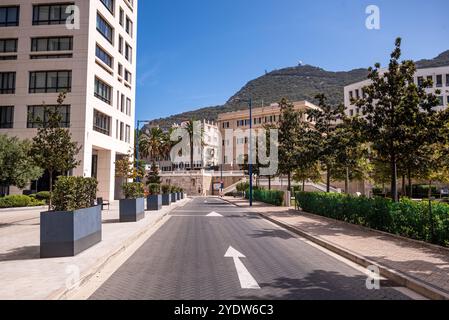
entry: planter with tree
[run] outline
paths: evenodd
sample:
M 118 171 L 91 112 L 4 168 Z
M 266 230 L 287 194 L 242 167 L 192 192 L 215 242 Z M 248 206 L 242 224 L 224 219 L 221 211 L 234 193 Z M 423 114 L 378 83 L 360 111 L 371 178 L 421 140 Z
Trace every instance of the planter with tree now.
M 159 171 L 155 162 L 152 162 L 151 170 L 147 176 L 147 184 L 149 192 L 147 199 L 147 211 L 159 211 L 162 207 L 161 183 L 159 175 Z
M 177 191 L 175 186 L 171 186 L 170 188 L 171 200 L 172 203 L 176 203 L 178 199 L 177 198 Z
M 165 206 L 169 206 L 171 203 L 172 198 L 170 192 L 171 187 L 168 185 L 163 185 L 161 186 L 162 192 L 162 205 Z
M 132 160 L 132 156 L 130 153 L 116 161 L 116 176 L 124 179 L 125 181 L 122 187 L 125 199 L 121 199 L 119 202 L 119 206 L 120 222 L 137 222 L 145 217 L 145 194 L 144 185 L 142 182 L 138 182 L 144 175 L 144 168 L 139 164 Z M 129 182 L 131 181 L 138 181 L 136 182 Z
M 98 182 L 94 178 L 72 177 L 59 177 L 56 183 L 52 196 L 52 211 L 45 212 L 41 213 L 40 220 L 40 254 L 41 258 L 66 257 L 76 255 L 98 243 L 102 240 L 102 227 L 101 206 L 96 206 L 95 202 Z

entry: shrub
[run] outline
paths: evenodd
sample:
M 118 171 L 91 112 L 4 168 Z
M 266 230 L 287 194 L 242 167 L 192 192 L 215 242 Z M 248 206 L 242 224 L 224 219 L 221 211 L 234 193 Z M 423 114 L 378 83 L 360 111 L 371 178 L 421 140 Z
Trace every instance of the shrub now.
M 161 185 L 156 183 L 150 183 L 149 185 L 148 183 L 149 194 L 152 195 L 156 195 L 160 194 L 161 189 Z
M 392 202 L 391 200 L 378 197 L 372 198 L 360 197 L 356 197 L 340 194 L 314 193 L 307 193 L 301 192 L 296 195 L 300 206 L 304 211 L 323 216 L 403 236 L 418 240 L 425 241 L 445 246 L 449 246 L 449 205 L 442 203 L 432 202 L 432 214 L 430 214 L 429 205 L 429 201 L 424 201 L 418 202 L 407 199 L 403 199 L 397 203 Z
M 171 186 L 166 184 L 165 184 L 161 186 L 162 192 L 164 194 L 169 194 L 171 189 Z
M 8 196 L 1 198 L 0 199 L 0 208 L 15 208 L 26 207 L 41 206 L 45 205 L 45 202 L 35 199 L 33 197 L 22 195 L 11 195 L 13 196 Z
M 177 192 L 178 188 L 175 186 L 170 186 L 170 193 L 177 193 L 178 191 Z
M 47 203 L 49 202 L 51 195 L 49 191 L 43 191 L 41 192 L 40 192 L 35 195 L 36 199 L 45 201 Z
M 247 182 L 242 183 L 244 182 L 237 184 L 236 188 L 238 192 L 245 192 L 248 188 L 249 190 L 250 184 Z
M 277 206 L 282 206 L 284 202 L 284 191 L 274 190 L 266 190 L 258 188 L 257 188 L 253 190 L 253 198 L 254 200 L 263 202 Z M 249 189 L 247 189 L 246 192 L 246 198 L 249 198 Z
M 132 183 L 127 183 L 123 185 L 123 192 L 126 199 L 134 199 L 143 198 L 145 195 L 144 184 L 140 182 L 130 182 Z
M 92 207 L 95 203 L 98 183 L 95 178 L 73 177 L 66 177 L 60 176 L 55 185 L 53 193 L 52 202 L 53 210 L 58 211 L 72 211 Z

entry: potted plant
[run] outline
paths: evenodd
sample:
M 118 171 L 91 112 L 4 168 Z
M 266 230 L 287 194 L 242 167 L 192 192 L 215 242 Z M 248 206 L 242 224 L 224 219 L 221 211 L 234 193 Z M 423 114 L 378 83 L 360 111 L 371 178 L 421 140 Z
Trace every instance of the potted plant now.
M 73 177 L 59 177 L 55 185 L 52 195 L 52 211 L 42 212 L 40 216 L 40 254 L 41 258 L 65 257 L 74 256 L 100 242 L 102 238 L 102 227 L 101 206 L 95 205 L 96 194 L 98 185 L 97 180 L 93 178 Z
M 162 194 L 162 205 L 164 206 L 168 206 L 171 204 L 172 200 L 170 192 L 170 186 L 168 185 L 163 185 L 161 186 Z
M 180 189 L 181 199 L 184 199 L 185 197 L 184 191 L 181 187 Z
M 125 199 L 121 199 L 119 202 L 119 206 L 120 222 L 137 222 L 145 217 L 145 195 L 144 184 L 140 180 L 144 177 L 145 169 L 141 162 L 137 163 L 131 160 L 132 157 L 130 152 L 125 156 L 116 162 L 116 175 L 125 179 L 125 181 L 122 187 Z M 131 180 L 135 182 L 128 182 Z
M 153 161 L 150 171 L 147 176 L 147 183 L 149 194 L 147 197 L 147 211 L 156 211 L 162 209 L 162 205 L 161 184 L 161 180 L 159 174 L 159 170 L 155 162 Z
M 176 187 L 175 186 L 171 186 L 170 188 L 171 200 L 172 203 L 176 203 L 177 201 L 176 191 Z

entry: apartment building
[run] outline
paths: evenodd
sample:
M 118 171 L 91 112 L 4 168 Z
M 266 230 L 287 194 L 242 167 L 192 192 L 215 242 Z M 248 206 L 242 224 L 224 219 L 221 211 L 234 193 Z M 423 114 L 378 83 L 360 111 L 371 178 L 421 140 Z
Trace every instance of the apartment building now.
M 419 85 L 425 80 L 433 80 L 433 86 L 426 89 L 428 93 L 435 93 L 436 89 L 441 92 L 438 96 L 440 100 L 440 105 L 434 110 L 440 110 L 449 107 L 449 66 L 445 66 L 443 67 L 418 69 L 414 77 L 415 83 Z M 346 115 L 351 116 L 362 115 L 362 110 L 355 105 L 351 104 L 351 100 L 360 98 L 363 94 L 363 88 L 369 85 L 371 82 L 369 79 L 346 86 L 344 89 L 344 101 L 346 108 Z
M 223 159 L 222 160 L 225 170 L 239 170 L 238 159 L 237 160 L 238 148 L 243 149 L 245 154 L 248 152 L 249 140 L 249 131 L 250 125 L 249 110 L 243 110 L 232 112 L 219 114 L 217 122 L 221 133 L 223 150 L 222 155 Z M 252 113 L 252 126 L 254 130 L 261 129 L 268 125 L 277 125 L 281 119 L 281 109 L 278 103 L 275 103 L 265 107 L 253 108 Z M 305 112 L 310 109 L 319 109 L 319 107 L 307 101 L 298 101 L 293 103 L 294 109 L 299 112 L 301 112 L 304 121 L 308 121 L 307 116 Z M 232 140 L 226 137 L 226 130 L 233 130 L 234 133 L 240 131 L 244 134 L 237 134 L 232 137 Z M 225 151 L 226 148 L 232 149 L 233 156 L 231 160 Z
M 62 117 L 61 126 L 70 128 L 73 138 L 83 147 L 77 158 L 82 162 L 71 174 L 76 176 L 95 177 L 99 180 L 99 196 L 112 201 L 119 193 L 115 176 L 115 160 L 132 150 L 134 143 L 136 64 L 137 0 L 74 0 L 70 1 L 52 0 L 2 0 L 0 6 L 0 133 L 29 139 L 35 136 L 39 123 L 33 120 L 37 118 L 45 120 L 44 105 L 58 110 Z M 62 106 L 57 106 L 58 93 L 67 91 L 67 97 Z M 45 189 L 45 179 L 41 179 L 31 189 Z

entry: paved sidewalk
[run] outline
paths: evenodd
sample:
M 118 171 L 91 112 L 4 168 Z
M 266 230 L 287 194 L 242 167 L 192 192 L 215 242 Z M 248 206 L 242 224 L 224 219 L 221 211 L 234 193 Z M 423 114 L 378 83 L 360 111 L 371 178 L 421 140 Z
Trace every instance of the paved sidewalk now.
M 78 271 L 81 280 L 91 276 L 112 257 L 119 253 L 134 242 L 175 208 L 185 205 L 191 199 L 186 199 L 156 212 L 146 211 L 146 218 L 136 223 L 118 223 L 118 202 L 113 202 L 110 209 L 103 212 L 103 241 L 75 257 L 50 259 L 39 259 L 40 227 L 39 223 L 41 210 L 27 210 L 10 212 L 0 211 L 0 300 L 9 299 L 20 300 L 53 299 L 59 298 L 69 291 Z
M 421 284 L 430 288 L 418 288 L 423 295 L 422 289 L 438 292 L 449 298 L 449 250 L 447 249 L 378 232 L 358 226 L 286 208 L 267 205 L 256 201 L 253 208 L 249 209 L 248 201 L 241 199 L 229 197 L 224 198 L 234 204 L 248 209 L 265 216 L 274 222 L 279 222 L 315 239 L 320 244 L 329 245 L 338 251 L 347 253 L 358 262 L 373 262 L 391 272 L 400 276 L 404 275 L 415 283 L 407 284 L 415 289 L 417 284 Z

